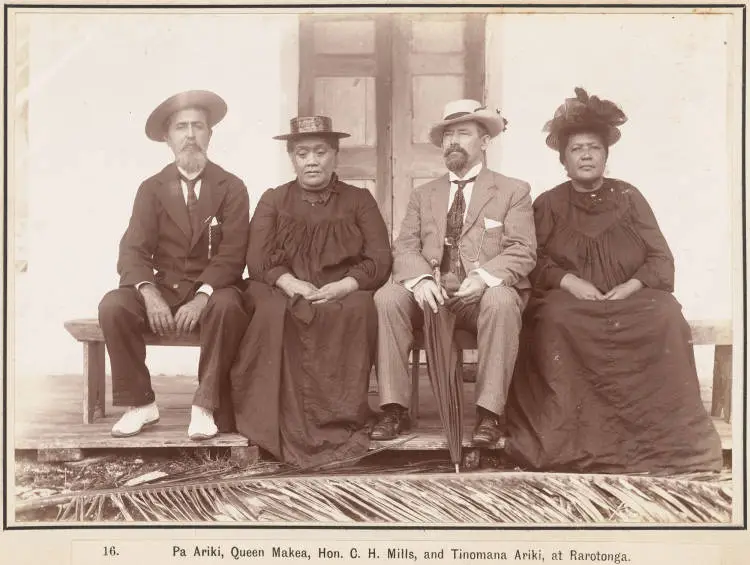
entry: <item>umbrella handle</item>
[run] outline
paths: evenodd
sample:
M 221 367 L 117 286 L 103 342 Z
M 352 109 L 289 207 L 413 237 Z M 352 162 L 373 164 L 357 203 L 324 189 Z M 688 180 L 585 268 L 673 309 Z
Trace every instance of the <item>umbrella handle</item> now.
M 437 285 L 441 287 L 441 275 L 438 260 L 432 259 L 430 263 L 432 270 L 432 275 Z

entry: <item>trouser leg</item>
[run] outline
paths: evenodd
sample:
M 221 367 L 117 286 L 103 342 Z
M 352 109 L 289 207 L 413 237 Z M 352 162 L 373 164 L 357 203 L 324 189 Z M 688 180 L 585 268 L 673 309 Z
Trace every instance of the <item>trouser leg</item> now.
M 487 289 L 484 293 L 480 302 L 477 323 L 478 360 L 476 390 L 476 404 L 496 414 L 503 414 L 518 352 L 519 339 L 523 301 L 515 288 L 501 286 Z
M 221 409 L 222 419 L 226 418 L 227 422 L 216 422 L 220 429 L 232 427 L 231 421 L 232 406 L 230 393 L 229 372 L 234 361 L 241 341 L 250 321 L 253 312 L 248 313 L 239 290 L 231 287 L 214 291 L 201 315 L 200 326 L 201 350 L 198 371 L 199 384 L 193 399 L 193 404 L 214 411 Z
M 140 406 L 149 404 L 155 400 L 150 374 L 146 365 L 146 348 L 143 335 L 147 327 L 145 304 L 139 292 L 134 288 L 119 288 L 106 294 L 99 305 L 99 321 L 110 358 L 112 374 L 113 402 L 114 406 Z
M 413 340 L 413 329 L 421 324 L 422 314 L 411 292 L 399 284 L 389 283 L 377 291 L 374 297 L 378 318 L 378 340 L 376 365 L 378 380 L 381 406 L 394 403 L 406 407 L 410 406 L 411 390 L 411 378 L 409 368 L 409 354 Z

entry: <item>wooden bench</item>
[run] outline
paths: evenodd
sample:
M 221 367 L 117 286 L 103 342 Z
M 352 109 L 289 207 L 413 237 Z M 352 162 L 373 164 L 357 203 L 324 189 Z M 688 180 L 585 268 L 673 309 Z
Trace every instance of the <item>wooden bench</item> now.
M 726 422 L 731 421 L 732 355 L 732 331 L 731 320 L 703 320 L 689 322 L 692 333 L 692 345 L 715 345 L 714 359 L 711 416 L 716 417 L 723 417 Z M 420 357 L 420 351 L 424 349 L 424 338 L 421 331 L 416 331 L 411 349 L 412 353 L 411 380 L 411 403 L 409 410 L 412 422 L 416 422 L 418 418 L 419 392 L 418 384 Z M 477 348 L 476 336 L 470 332 L 463 330 L 457 330 L 454 334 L 454 340 L 459 350 L 459 357 L 461 361 L 464 350 L 473 350 Z
M 74 338 L 83 344 L 84 357 L 83 362 L 83 423 L 90 423 L 105 415 L 106 382 L 105 377 L 105 347 L 103 334 L 96 319 L 82 319 L 65 322 L 65 328 Z M 731 416 L 732 358 L 732 329 L 730 321 L 690 321 L 693 345 L 715 345 L 714 360 L 711 416 L 722 417 L 729 423 Z M 412 388 L 410 412 L 414 422 L 417 422 L 419 397 L 418 386 L 420 351 L 424 349 L 423 334 L 417 331 L 412 346 Z M 190 335 L 161 337 L 150 333 L 145 334 L 146 345 L 173 346 L 199 346 L 199 338 L 197 332 Z M 465 350 L 475 350 L 477 346 L 476 338 L 472 333 L 462 330 L 456 330 L 455 339 L 461 353 Z
M 64 327 L 74 338 L 83 344 L 83 423 L 91 423 L 97 418 L 105 417 L 106 384 L 105 375 L 105 348 L 104 337 L 97 319 L 81 319 L 65 322 Z M 149 332 L 143 336 L 147 345 L 171 346 L 200 346 L 198 331 L 184 336 L 167 336 L 163 337 Z

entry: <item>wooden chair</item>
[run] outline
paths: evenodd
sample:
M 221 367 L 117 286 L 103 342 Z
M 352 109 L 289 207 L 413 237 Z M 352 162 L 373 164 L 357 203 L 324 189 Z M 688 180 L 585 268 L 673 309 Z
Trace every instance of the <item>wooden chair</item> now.
M 416 330 L 414 336 L 411 352 L 412 359 L 411 370 L 411 400 L 409 409 L 409 413 L 412 423 L 416 424 L 419 413 L 419 377 L 420 353 L 424 348 L 424 336 L 422 330 Z M 476 335 L 469 331 L 458 329 L 454 333 L 454 340 L 459 351 L 459 371 L 458 378 L 463 379 L 463 350 L 477 350 L 477 340 Z

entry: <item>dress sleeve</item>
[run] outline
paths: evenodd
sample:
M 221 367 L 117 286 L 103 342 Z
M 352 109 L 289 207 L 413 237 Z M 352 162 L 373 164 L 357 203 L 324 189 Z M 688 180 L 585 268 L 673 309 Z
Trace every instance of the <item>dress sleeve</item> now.
M 274 285 L 276 281 L 281 275 L 291 272 L 285 252 L 278 245 L 275 237 L 278 214 L 274 189 L 269 189 L 262 196 L 255 210 L 251 220 L 246 260 L 249 277 L 254 280 L 270 285 Z
M 392 264 L 392 257 L 387 228 L 375 200 L 370 192 L 364 189 L 357 189 L 362 192 L 358 194 L 356 216 L 357 224 L 363 236 L 364 242 L 360 261 L 349 269 L 346 276 L 350 276 L 357 281 L 361 290 L 375 290 L 384 284 L 390 275 Z
M 641 193 L 633 187 L 628 187 L 631 197 L 633 226 L 644 243 L 646 250 L 646 257 L 644 262 L 632 277 L 642 282 L 645 287 L 672 292 L 674 288 L 674 260 L 670 249 L 659 227 L 652 209 Z
M 529 276 L 532 285 L 539 290 L 559 289 L 562 278 L 569 272 L 556 263 L 547 251 L 546 246 L 555 226 L 555 218 L 552 210 L 550 193 L 548 192 L 539 196 L 535 201 L 533 206 L 537 243 L 537 264 Z

